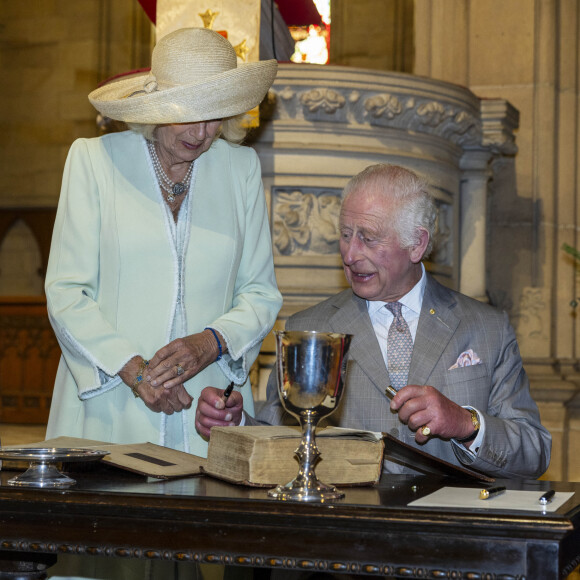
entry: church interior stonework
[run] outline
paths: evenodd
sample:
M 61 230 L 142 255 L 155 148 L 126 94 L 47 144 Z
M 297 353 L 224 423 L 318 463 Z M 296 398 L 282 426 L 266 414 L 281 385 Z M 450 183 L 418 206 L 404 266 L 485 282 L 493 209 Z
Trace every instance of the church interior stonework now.
M 580 5 L 574 0 L 333 0 L 329 65 L 280 63 L 276 80 L 260 110 L 260 127 L 251 133 L 250 144 L 259 154 L 270 217 L 277 282 L 285 300 L 276 325 L 282 329 L 288 316 L 327 297 L 346 286 L 339 257 L 337 221 L 341 190 L 350 177 L 372 163 L 393 162 L 411 168 L 428 181 L 439 207 L 437 247 L 425 267 L 442 283 L 506 311 L 515 330 L 535 400 L 553 439 L 552 460 L 544 479 L 580 482 L 580 305 L 579 265 L 573 250 L 579 247 L 580 197 Z M 43 284 L 64 162 L 70 145 L 76 138 L 99 136 L 104 130 L 86 96 L 98 83 L 116 74 L 148 66 L 155 33 L 137 0 L 36 0 L 32 2 L 0 1 L 0 57 L 4 78 L 0 99 L 2 120 L 0 191 L 0 437 L 6 424 L 41 428 L 46 421 L 60 351 L 47 320 Z M 265 380 L 275 359 L 274 338 L 268 336 L 251 376 L 256 399 L 265 398 Z

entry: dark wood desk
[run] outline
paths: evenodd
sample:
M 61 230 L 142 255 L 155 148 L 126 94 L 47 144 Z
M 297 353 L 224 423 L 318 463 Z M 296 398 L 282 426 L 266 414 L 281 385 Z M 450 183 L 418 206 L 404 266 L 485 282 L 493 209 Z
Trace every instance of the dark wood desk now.
M 32 561 L 62 553 L 129 558 L 171 559 L 266 568 L 278 568 L 428 579 L 511 580 L 555 580 L 564 577 L 580 563 L 580 484 L 552 483 L 557 491 L 575 491 L 575 496 L 554 514 L 522 511 L 452 510 L 407 508 L 407 503 L 444 485 L 466 486 L 465 482 L 427 478 L 385 477 L 377 488 L 347 488 L 345 500 L 325 505 L 299 504 L 268 500 L 266 490 L 238 487 L 204 477 L 163 482 L 146 480 L 138 476 L 103 466 L 99 471 L 74 474 L 79 483 L 68 491 L 11 488 L 4 483 L 13 473 L 3 472 L 0 490 L 0 555 L 9 560 Z M 538 490 L 539 494 L 550 486 L 548 482 L 504 482 L 511 488 Z

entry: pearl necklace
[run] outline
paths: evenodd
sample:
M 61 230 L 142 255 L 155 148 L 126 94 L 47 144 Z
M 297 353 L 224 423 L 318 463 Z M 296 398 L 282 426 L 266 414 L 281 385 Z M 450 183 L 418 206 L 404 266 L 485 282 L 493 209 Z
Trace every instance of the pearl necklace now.
M 175 203 L 175 197 L 183 194 L 188 189 L 191 178 L 194 162 L 191 162 L 186 174 L 181 182 L 174 182 L 168 178 L 164 170 L 158 157 L 155 144 L 148 140 L 147 143 L 156 176 L 160 186 L 166 193 L 167 201 L 171 203 Z

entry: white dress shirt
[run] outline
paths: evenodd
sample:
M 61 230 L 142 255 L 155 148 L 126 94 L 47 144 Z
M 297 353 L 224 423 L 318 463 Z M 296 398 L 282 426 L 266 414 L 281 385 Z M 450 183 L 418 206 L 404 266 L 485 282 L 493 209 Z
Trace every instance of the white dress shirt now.
M 426 284 L 426 275 L 424 266 L 421 263 L 422 271 L 422 275 L 420 280 L 410 291 L 398 300 L 402 305 L 401 312 L 409 328 L 413 342 L 414 344 L 415 339 L 422 305 Z M 385 308 L 386 302 L 380 301 L 367 301 L 367 307 L 373 328 L 377 337 L 384 361 L 388 369 L 388 348 L 387 348 L 389 328 L 395 317 L 388 308 Z M 461 446 L 461 448 L 474 455 L 478 452 L 484 433 L 485 425 L 483 417 L 478 411 L 480 423 L 480 428 L 478 433 L 470 448 L 463 445 L 452 439 L 452 443 Z M 465 406 L 464 408 L 470 409 L 473 407 Z

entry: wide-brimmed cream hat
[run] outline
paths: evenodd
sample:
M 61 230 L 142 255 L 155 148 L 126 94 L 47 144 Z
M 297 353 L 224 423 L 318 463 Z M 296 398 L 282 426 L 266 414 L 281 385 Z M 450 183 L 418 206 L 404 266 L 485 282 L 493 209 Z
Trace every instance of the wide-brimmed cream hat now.
M 275 78 L 277 69 L 277 60 L 271 60 L 246 63 L 238 65 L 235 50 L 227 39 L 213 30 L 197 28 L 184 28 L 166 35 L 158 42 L 153 51 L 150 72 L 115 81 L 98 88 L 89 94 L 89 101 L 101 114 L 112 119 L 132 123 L 160 124 L 196 122 L 230 117 L 249 111 L 261 102 Z

